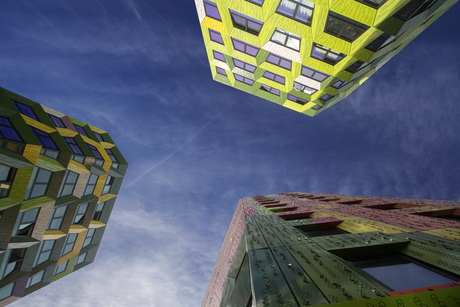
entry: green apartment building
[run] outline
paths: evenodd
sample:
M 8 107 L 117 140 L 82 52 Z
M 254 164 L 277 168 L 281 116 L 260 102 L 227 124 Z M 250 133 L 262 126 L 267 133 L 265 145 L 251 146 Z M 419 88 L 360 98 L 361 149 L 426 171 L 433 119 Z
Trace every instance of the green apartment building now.
M 345 98 L 454 4 L 457 0 L 256 0 L 195 0 L 199 19 L 213 78 L 217 81 L 234 87 L 304 114 L 314 116 Z
M 4 89 L 0 87 L 0 289 L 0 306 L 5 306 L 93 262 L 125 173 L 127 168 L 127 163 L 107 132 L 73 118 Z

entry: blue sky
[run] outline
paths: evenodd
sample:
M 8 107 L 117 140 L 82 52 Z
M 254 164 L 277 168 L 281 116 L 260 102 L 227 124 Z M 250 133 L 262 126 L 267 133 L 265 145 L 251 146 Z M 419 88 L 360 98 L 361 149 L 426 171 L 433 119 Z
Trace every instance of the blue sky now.
M 459 200 L 460 169 L 459 165 L 460 71 L 460 32 L 459 8 L 458 3 L 345 100 L 314 118 L 303 115 L 213 81 L 211 75 L 193 1 L 101 0 L 36 0 L 4 0 L 0 12 L 0 79 L 0 86 L 108 131 L 130 165 L 95 261 L 92 265 L 18 301 L 15 306 L 200 306 L 213 267 L 239 198 L 249 196 L 296 191 L 377 196 Z

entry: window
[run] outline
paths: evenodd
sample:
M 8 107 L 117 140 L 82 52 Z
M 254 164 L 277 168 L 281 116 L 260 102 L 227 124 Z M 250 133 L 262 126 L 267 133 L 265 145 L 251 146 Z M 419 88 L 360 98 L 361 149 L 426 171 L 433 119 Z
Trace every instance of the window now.
M 213 49 L 213 54 L 215 59 L 220 60 L 218 61 L 226 62 L 225 58 L 223 54 L 214 50 Z
M 66 128 L 66 127 L 60 118 L 50 114 L 48 114 L 49 117 L 55 126 L 56 127 Z
M 57 198 L 67 196 L 72 194 L 79 176 L 79 174 L 68 170 L 66 170 L 63 181 L 62 181 L 60 189 Z
M 405 6 L 397 12 L 394 16 L 395 17 L 404 21 L 406 21 L 426 10 L 434 4 L 436 2 L 433 0 L 412 0 Z
M 374 52 L 387 45 L 393 41 L 394 41 L 396 37 L 392 35 L 385 33 L 384 33 L 381 35 L 376 39 L 364 48 Z
M 221 19 L 217 6 L 217 4 L 208 0 L 204 0 L 204 4 L 206 15 L 217 20 L 221 21 Z
M 211 29 L 209 29 L 209 31 L 210 39 L 215 42 L 222 44 L 224 44 L 222 37 L 220 33 Z
M 12 295 L 15 283 L 14 282 L 0 289 L 0 301 L 5 299 L 11 296 Z
M 321 97 L 319 98 L 321 99 L 325 101 L 326 101 L 332 98 L 333 96 L 329 94 L 326 94 Z
M 59 155 L 59 151 L 58 148 L 49 134 L 34 127 L 29 126 L 32 131 L 37 139 L 38 139 L 42 147 L 40 153 L 53 159 L 57 159 Z
M 345 56 L 345 55 L 339 52 L 334 50 L 315 43 L 314 42 L 311 55 L 312 57 L 332 65 L 334 65 L 341 61 Z
M 296 20 L 307 25 L 311 25 L 311 19 L 313 14 L 314 4 L 306 0 L 282 0 L 279 5 L 276 12 L 280 14 Z
M 90 245 L 93 238 L 95 231 L 95 229 L 93 228 L 89 229 L 88 228 L 84 241 L 82 245 L 82 249 L 83 248 L 89 245 L 89 243 Z
M 26 288 L 28 288 L 41 282 L 42 282 L 45 271 L 46 270 L 43 270 L 39 272 L 30 277 L 29 278 L 27 283 Z
M 11 275 L 20 270 L 25 253 L 26 249 L 22 248 L 23 249 L 8 249 L 4 252 L 4 256 L 3 261 L 1 267 L 3 271 L 1 274 L 1 278 L 0 279 L 2 279 L 10 275 Z
M 233 58 L 233 61 L 236 67 L 240 68 L 249 72 L 254 73 L 255 69 L 256 71 L 256 66 L 250 64 L 237 59 Z
M 90 174 L 87 181 L 83 195 L 84 196 L 92 194 L 93 192 L 98 179 L 98 176 L 92 173 L 90 173 Z
M 33 267 L 35 267 L 44 262 L 50 259 L 51 254 L 55 243 L 55 240 L 44 240 L 46 241 L 41 241 L 39 247 L 34 263 Z
M 259 88 L 262 90 L 273 94 L 278 96 L 280 95 L 280 91 L 277 89 L 270 87 L 266 85 L 263 85 Z
M 355 0 L 366 5 L 370 6 L 374 8 L 378 8 L 384 4 L 388 0 Z
M 64 245 L 60 256 L 61 257 L 69 253 L 73 250 L 78 234 L 74 233 L 70 233 L 72 234 L 68 234 Z
M 312 109 L 317 110 L 321 109 L 323 107 L 319 105 L 314 105 L 312 108 Z
M 26 191 L 24 200 L 32 199 L 33 198 L 40 197 L 45 195 L 53 172 L 37 167 L 34 168 L 34 169 Z
M 7 139 L 22 142 L 22 140 L 18 133 L 15 130 L 9 119 L 4 117 L 0 117 L 0 138 L 3 139 Z
M 232 38 L 232 42 L 235 49 L 242 52 L 252 56 L 256 56 L 260 48 L 257 47 L 246 43 L 242 41 Z
M 298 82 L 294 82 L 294 88 L 295 90 L 303 92 L 309 95 L 311 95 L 317 91 L 316 89 L 310 87 L 305 85 Z
M 76 224 L 81 225 L 84 219 L 88 205 L 88 203 L 84 203 L 86 204 L 80 204 L 77 208 L 72 224 Z
M 99 166 L 102 166 L 104 162 L 104 161 L 101 155 L 95 146 L 88 144 L 87 145 L 88 147 L 91 151 L 95 157 L 95 164 Z
M 330 11 L 328 18 L 326 23 L 325 32 L 350 42 L 354 41 L 370 27 L 349 18 L 336 13 Z
M 16 168 L 11 167 L 1 164 L 0 165 L 0 198 L 4 198 L 8 196 L 16 172 Z
M 280 44 L 296 51 L 300 51 L 300 45 L 301 37 L 289 32 L 283 30 L 278 28 L 277 27 L 271 38 L 271 41 Z
M 262 6 L 264 2 L 264 0 L 246 0 L 246 1 L 257 5 Z
M 68 263 L 68 260 L 66 260 L 66 261 L 57 266 L 56 267 L 54 272 L 54 276 L 55 275 L 59 274 L 65 271 Z
M 100 221 L 101 216 L 105 203 L 106 202 L 102 202 L 98 204 L 97 205 L 93 215 L 92 220 L 99 221 Z
M 110 149 L 105 149 L 107 153 L 112 161 L 112 163 L 111 167 L 115 169 L 118 169 L 119 165 L 118 161 L 115 156 Z
M 84 162 L 85 157 L 82 151 L 76 142 L 75 139 L 68 137 L 64 137 L 64 139 L 71 150 L 73 154 L 72 153 L 71 159 L 77 162 L 82 163 Z
M 304 65 L 302 67 L 301 73 L 302 75 L 314 80 L 321 82 L 325 80 L 326 78 L 330 76 L 330 75 L 327 74 L 316 70 L 311 68 Z
M 288 99 L 301 105 L 304 105 L 309 102 L 308 101 L 304 99 L 300 98 L 290 94 L 288 94 Z
M 109 193 L 113 183 L 114 179 L 115 178 L 110 175 L 107 175 L 107 177 L 102 191 L 101 195 L 107 194 Z
M 345 70 L 349 72 L 354 73 L 358 70 L 364 66 L 365 62 L 358 60 L 347 68 Z
M 62 222 L 66 212 L 67 206 L 67 205 L 59 207 L 55 208 L 54 208 L 52 212 L 46 229 L 49 230 L 59 230 L 61 227 Z
M 76 265 L 83 263 L 85 261 L 87 254 L 87 252 L 86 252 L 82 254 L 77 258 Z
M 19 112 L 33 119 L 38 121 L 38 118 L 31 107 L 22 103 L 12 100 Z
M 230 13 L 234 27 L 247 32 L 254 35 L 259 35 L 261 29 L 263 25 L 263 22 L 230 9 Z
M 238 74 L 234 74 L 234 76 L 236 80 L 244 83 L 249 85 L 253 85 L 254 81 L 255 80 L 249 79 L 251 78 L 244 77 Z
M 273 73 L 269 71 L 266 71 L 263 76 L 263 77 L 274 81 L 284 85 L 285 83 L 285 79 L 284 77 Z
M 219 68 L 221 67 L 216 67 L 216 71 L 219 75 L 220 74 L 224 76 L 227 76 L 227 74 L 225 70 L 226 69 Z
M 283 58 L 272 53 L 269 53 L 271 54 L 267 57 L 266 62 L 273 64 L 286 69 L 289 70 L 291 70 L 292 65 L 292 61 L 288 59 Z
M 88 137 L 88 135 L 82 126 L 81 126 L 74 124 L 75 127 L 79 133 L 87 137 Z
M 100 143 L 101 142 L 105 142 L 101 134 L 97 133 L 93 131 L 93 132 Z
M 342 86 L 345 82 L 345 80 L 340 79 L 338 80 L 330 86 L 332 86 L 332 87 L 337 89 Z
M 31 236 L 40 208 L 35 208 L 37 209 L 34 209 L 19 213 L 11 236 L 13 237 L 26 236 Z

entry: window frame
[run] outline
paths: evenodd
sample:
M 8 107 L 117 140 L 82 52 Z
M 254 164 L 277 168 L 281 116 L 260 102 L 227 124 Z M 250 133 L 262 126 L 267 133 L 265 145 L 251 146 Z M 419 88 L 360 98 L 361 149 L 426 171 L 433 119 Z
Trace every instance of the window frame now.
M 236 11 L 229 9 L 230 15 L 232 21 L 233 27 L 241 30 L 256 36 L 258 36 L 264 24 L 262 21 L 256 19 Z M 257 30 L 255 27 L 250 27 L 251 22 L 261 27 Z M 244 24 L 236 20 L 236 16 L 244 20 Z
M 40 210 L 40 208 L 36 208 L 34 209 L 29 210 L 22 212 L 21 211 L 18 215 L 12 232 L 11 237 L 29 237 L 32 235 L 36 221 L 38 217 Z M 24 217 L 27 213 L 31 213 L 35 215 L 35 216 L 32 221 L 32 219 L 25 221 L 24 222 Z M 27 225 L 24 227 L 21 229 L 22 225 Z M 22 234 L 25 230 L 26 234 Z
M 61 251 L 60 257 L 62 257 L 72 252 L 75 246 L 76 241 L 78 237 L 78 234 L 76 233 L 69 233 L 66 237 L 66 239 Z M 71 245 L 71 249 L 70 250 L 66 252 L 67 248 L 70 247 Z M 69 240 L 74 240 L 70 242 L 69 241 Z
M 257 68 L 256 66 L 240 60 L 235 58 L 232 58 L 233 62 L 235 67 L 242 69 L 251 73 L 254 73 Z M 239 63 L 240 62 L 242 63 Z M 249 68 L 251 69 L 248 69 Z
M 292 60 L 282 57 L 273 53 L 270 53 L 265 61 L 272 64 L 287 70 L 290 71 L 292 70 Z M 281 65 L 282 61 L 286 61 L 289 62 L 289 68 L 287 68 Z M 271 56 L 273 58 L 277 58 L 278 61 L 272 60 L 270 60 Z
M 39 248 L 36 255 L 34 260 L 33 267 L 35 267 L 49 260 L 50 260 L 52 252 L 54 248 L 56 241 L 57 240 L 42 240 L 40 243 Z M 48 243 L 45 242 L 52 242 L 51 246 L 44 246 Z M 41 256 L 44 255 L 46 259 L 44 259 L 40 260 Z
M 82 225 L 83 222 L 87 212 L 89 205 L 88 201 L 87 203 L 80 204 L 78 205 L 76 210 L 72 221 L 72 225 Z M 79 212 L 82 211 L 79 209 L 84 208 L 83 212 Z
M 234 49 L 238 51 L 254 57 L 256 57 L 260 49 L 259 47 L 249 44 L 245 42 L 232 37 L 232 42 Z M 257 50 L 257 51 L 254 55 L 248 52 L 248 47 Z M 239 49 L 235 46 L 235 42 L 243 45 L 244 46 L 243 50 Z
M 39 121 L 39 120 L 32 107 L 23 103 L 17 101 L 13 99 L 11 99 L 17 110 L 22 114 L 37 121 Z
M 106 202 L 104 201 L 102 202 L 97 204 L 94 211 L 92 218 L 93 221 L 100 221 L 105 205 Z
M 59 198 L 67 196 L 72 195 L 74 191 L 79 178 L 79 174 L 75 172 L 71 171 L 67 169 L 65 172 L 63 180 L 62 180 L 60 188 L 58 193 L 57 198 Z M 72 174 L 76 174 L 75 182 L 70 181 L 69 183 L 68 181 L 71 175 L 74 177 L 74 175 Z M 71 186 L 73 186 L 69 194 L 68 190 L 64 196 L 63 194 L 67 187 Z
M 254 84 L 255 80 L 253 80 L 251 79 L 238 74 L 234 73 L 235 80 L 237 81 L 245 84 L 251 86 Z
M 61 263 L 62 264 L 56 266 L 54 271 L 53 276 L 57 275 L 61 273 L 65 272 L 68 264 L 68 260 L 65 261 Z
M 94 237 L 96 230 L 95 228 L 90 228 L 88 229 L 81 247 L 83 249 L 85 247 L 90 245 Z
M 101 134 L 98 133 L 93 131 L 93 133 L 96 137 L 99 142 L 105 142 L 105 141 Z
M 270 39 L 270 41 L 295 51 L 300 52 L 301 41 L 301 37 L 297 35 L 281 29 L 280 28 L 276 28 L 273 33 Z M 298 49 L 294 48 L 287 45 L 290 39 L 298 41 Z M 278 32 L 278 35 L 283 35 L 285 36 L 284 40 L 284 44 L 279 41 L 274 40 L 273 38 Z
M 95 158 L 95 160 L 94 164 L 95 164 L 102 167 L 103 163 L 104 165 L 104 160 L 98 149 L 94 146 L 90 144 L 86 143 L 86 144 L 94 156 Z
M 307 1 L 308 2 L 313 5 L 310 7 L 304 4 L 299 2 L 296 0 L 281 0 L 275 12 L 277 12 L 276 13 L 304 24 L 311 27 L 314 10 L 314 3 Z M 283 2 L 287 2 L 296 5 L 296 6 L 292 15 L 290 15 L 287 13 L 279 11 L 281 6 Z M 300 6 L 307 10 L 311 12 L 310 14 L 307 13 L 308 17 L 309 17 L 307 21 L 305 21 L 302 19 L 297 18 L 297 14 L 299 11 Z
M 65 206 L 54 207 L 52 211 L 47 225 L 46 230 L 60 230 L 61 226 L 62 228 L 62 223 L 64 218 L 67 212 L 68 206 L 69 205 L 63 205 Z M 55 220 L 57 221 L 60 220 L 59 225 L 60 226 L 56 228 L 55 225 L 52 229 L 51 227 Z M 59 213 L 61 212 L 60 208 L 64 208 L 63 213 L 62 215 L 56 217 L 56 215 L 59 209 Z
M 4 178 L 0 178 L 0 199 L 8 197 L 17 171 L 17 168 L 15 168 L 11 166 L 3 164 L 0 164 L 0 168 L 5 167 L 9 169 L 7 174 L 5 180 L 1 180 Z
M 333 66 L 337 64 L 347 56 L 337 51 L 319 44 L 315 43 L 313 43 L 311 54 L 311 57 L 331 65 Z M 316 52 L 323 54 L 322 58 L 321 59 L 318 57 L 313 55 L 316 47 L 318 50 L 322 50 L 324 52 L 318 51 Z M 334 55 L 341 58 L 338 60 L 333 60 L 329 57 L 327 57 L 331 55 Z
M 214 19 L 220 21 L 222 21 L 219 10 L 218 9 L 217 3 L 207 0 L 203 0 L 204 5 L 205 13 L 206 16 Z M 217 18 L 214 16 L 208 14 L 208 6 L 211 7 L 215 7 L 219 16 Z
M 297 91 L 302 92 L 308 95 L 312 95 L 318 91 L 318 90 L 301 83 L 296 81 L 294 81 L 293 89 Z M 310 93 L 305 91 L 309 89 L 313 92 Z
M 63 137 L 64 140 L 70 149 L 71 149 L 72 153 L 71 159 L 79 163 L 83 164 L 85 157 L 85 156 L 83 153 L 83 152 L 77 143 L 74 138 L 68 137 Z
M 86 196 L 92 194 L 93 194 L 94 190 L 98 180 L 99 176 L 93 173 L 90 173 L 90 174 L 88 177 L 87 181 L 85 185 L 84 191 L 82 196 Z M 91 183 L 91 179 L 94 178 L 95 175 L 96 179 L 94 183 Z
M 45 196 L 49 187 L 50 182 L 53 175 L 53 172 L 50 171 L 39 167 L 35 166 L 30 179 L 24 198 L 24 200 L 27 200 Z M 40 177 L 42 172 L 47 172 L 49 173 L 49 177 L 47 181 L 48 182 L 38 182 L 36 179 Z M 46 186 L 44 192 L 39 195 L 35 196 L 32 196 L 34 191 L 36 187 L 40 187 L 42 186 Z
M 44 275 L 45 271 L 46 270 L 41 270 L 35 274 L 29 277 L 29 278 L 26 285 L 26 289 L 37 284 L 41 283 L 43 280 Z M 35 280 L 33 279 L 39 275 L 40 273 L 39 280 Z
M 55 160 L 57 160 L 59 156 L 60 152 L 60 151 L 50 134 L 37 128 L 30 126 L 29 126 L 36 138 L 38 140 L 42 147 L 40 154 L 44 155 Z
M 119 162 L 111 150 L 112 149 L 105 149 L 105 150 L 109 157 L 112 161 L 111 168 L 118 169 L 119 167 Z
M 101 195 L 109 194 L 113 184 L 114 180 L 115 177 L 112 176 L 108 174 L 104 184 L 103 188 L 101 192 Z M 108 187 L 108 191 L 107 189 Z
M 19 271 L 20 271 L 24 258 L 26 252 L 26 248 L 19 248 L 15 249 L 6 249 L 4 253 L 4 257 L 1 265 L 2 269 L 1 273 L 0 280 L 6 278 L 4 277 L 10 276 Z M 10 264 L 14 264 L 14 267 L 10 270 L 9 271 L 10 265 Z
M 302 65 L 301 74 L 303 76 L 316 81 L 318 82 L 322 82 L 327 79 L 330 75 L 312 68 L 305 65 Z M 310 77 L 307 73 L 303 71 L 306 70 L 304 71 L 308 70 L 312 72 Z M 315 76 L 318 75 L 319 75 L 323 77 L 324 78 L 319 78 Z
M 211 50 L 213 51 L 213 55 L 214 59 L 215 59 L 222 62 L 226 63 L 226 60 L 224 54 L 215 50 Z
M 79 125 L 75 124 L 74 125 L 79 134 L 84 135 L 84 136 L 89 138 L 88 134 L 87 133 L 83 127 Z
M 246 1 L 259 6 L 263 6 L 263 4 L 265 0 L 244 0 Z
M 293 94 L 288 94 L 288 95 L 287 99 L 301 105 L 304 105 L 308 103 L 310 101 L 305 100 L 305 99 L 292 95 Z M 294 99 L 295 97 L 295 101 Z
M 223 38 L 220 32 L 214 30 L 210 28 L 209 27 L 209 32 L 210 40 L 220 44 L 225 45 L 223 41 Z M 211 34 L 217 35 L 220 39 L 220 41 L 215 39 L 213 39 L 213 35 Z
M 264 78 L 268 79 L 281 84 L 284 85 L 285 85 L 285 77 L 274 73 L 270 71 L 266 70 L 263 75 Z M 269 74 L 274 75 L 270 77 L 269 75 L 266 74 Z M 281 77 L 281 81 L 280 79 Z
M 261 84 L 260 90 L 262 90 L 266 92 L 268 92 L 274 95 L 279 96 L 280 96 L 280 90 L 277 89 L 264 84 Z
M 55 127 L 66 128 L 65 124 L 62 122 L 61 118 L 58 117 L 51 114 L 47 114 L 50 119 Z
M 324 30 L 324 32 L 328 34 L 349 42 L 353 42 L 366 32 L 370 27 L 357 21 L 332 11 L 329 11 Z M 344 35 L 347 31 L 353 32 L 349 29 L 357 29 L 351 38 Z M 341 26 L 337 33 L 333 28 L 336 26 Z M 358 35 L 355 38 L 354 35 L 356 34 Z M 361 32 L 358 31 L 361 30 Z
M 78 256 L 76 261 L 75 265 L 78 265 L 83 263 L 87 260 L 86 259 L 88 252 L 86 252 Z M 83 255 L 83 260 L 79 260 L 82 258 Z

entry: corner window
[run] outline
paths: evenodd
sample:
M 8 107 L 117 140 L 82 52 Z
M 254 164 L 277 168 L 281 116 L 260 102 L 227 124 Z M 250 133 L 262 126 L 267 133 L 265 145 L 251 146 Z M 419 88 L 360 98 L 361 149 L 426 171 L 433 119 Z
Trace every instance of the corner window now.
M 217 4 L 208 0 L 204 0 L 204 4 L 205 10 L 207 16 L 217 20 L 221 21 L 221 19 L 217 6 Z
M 73 219 L 72 224 L 77 225 L 81 225 L 83 221 L 88 207 L 88 203 L 84 203 L 86 204 L 80 204 L 77 208 L 76 212 Z
M 285 79 L 284 77 L 273 73 L 269 71 L 266 71 L 263 76 L 263 77 L 274 81 L 284 85 L 285 83 Z
M 34 169 L 26 191 L 24 200 L 32 199 L 33 198 L 40 197 L 45 195 L 53 172 L 38 167 L 34 167 Z
M 29 126 L 32 131 L 37 139 L 38 139 L 42 147 L 40 154 L 44 155 L 56 160 L 59 156 L 59 152 L 58 148 L 49 134 L 34 127 Z
M 4 256 L 3 261 L 1 267 L 3 271 L 1 272 L 1 276 L 0 280 L 15 273 L 19 271 L 20 270 L 25 253 L 26 249 L 22 248 L 23 249 L 8 249 L 4 252 Z
M 14 237 L 18 237 L 25 236 L 29 237 L 32 234 L 37 217 L 40 209 L 36 208 L 37 209 L 34 209 L 19 213 L 11 236 Z
M 56 240 L 46 240 L 40 242 L 39 249 L 35 258 L 35 259 L 33 267 L 35 267 L 44 262 L 50 259 L 53 247 L 54 247 L 55 241 Z
M 306 0 L 282 0 L 276 11 L 276 13 L 286 16 L 307 25 L 311 25 L 311 21 L 313 13 L 314 4 Z
M 308 103 L 308 101 L 304 99 L 300 98 L 290 94 L 288 94 L 288 99 L 301 105 L 304 105 Z
M 215 42 L 222 44 L 224 44 L 222 37 L 220 33 L 211 29 L 209 29 L 209 31 L 210 39 Z
M 96 221 L 100 221 L 100 220 L 105 203 L 106 202 L 102 202 L 98 204 L 97 205 L 93 215 L 92 220 Z
M 42 282 L 45 271 L 46 270 L 43 270 L 39 272 L 30 277 L 29 278 L 27 283 L 26 288 L 28 288 L 41 282 Z
M 240 13 L 230 9 L 230 13 L 234 27 L 247 32 L 254 35 L 259 35 L 261 29 L 264 23 L 260 21 L 251 17 Z
M 58 198 L 70 195 L 73 193 L 75 186 L 79 176 L 79 174 L 68 170 L 66 170 L 63 181 L 62 181 L 60 189 L 58 194 Z
M 92 194 L 93 192 L 98 179 L 98 176 L 92 173 L 90 173 L 90 174 L 87 181 L 83 195 L 84 196 Z
M 87 145 L 88 147 L 91 151 L 95 157 L 95 161 L 94 163 L 99 166 L 102 166 L 104 162 L 103 158 L 96 147 L 92 145 L 88 144 Z
M 94 135 L 95 135 L 99 142 L 105 142 L 101 134 L 97 133 L 93 131 Z
M 225 62 L 226 62 L 225 58 L 223 54 L 224 53 L 221 53 L 217 51 L 213 50 L 213 54 L 214 58 L 220 61 Z
M 321 82 L 323 81 L 330 76 L 330 75 L 320 71 L 314 69 L 304 65 L 302 66 L 301 75 L 302 75 L 309 78 L 319 82 Z
M 82 163 L 84 162 L 85 157 L 82 151 L 76 142 L 75 139 L 68 137 L 64 137 L 64 139 L 71 150 L 73 154 L 72 153 L 71 159 L 77 162 Z
M 118 169 L 119 165 L 118 161 L 113 153 L 110 149 L 105 149 L 107 154 L 108 154 L 111 160 L 112 160 L 112 164 L 111 167 L 115 169 Z
M 107 194 L 109 193 L 113 183 L 114 179 L 115 178 L 110 175 L 107 175 L 107 177 L 102 191 L 101 195 Z
M 65 271 L 68 263 L 68 260 L 66 260 L 66 261 L 57 266 L 56 267 L 54 272 L 54 276 L 55 275 L 59 274 Z
M 263 85 L 259 88 L 262 90 L 278 96 L 280 95 L 280 91 L 277 89 L 270 87 L 266 85 Z
M 274 33 L 271 38 L 271 42 L 272 41 L 279 44 L 299 52 L 300 48 L 301 37 L 287 31 L 281 30 L 283 29 L 276 28 L 275 32 Z
M 82 245 L 82 249 L 83 248 L 87 246 L 90 245 L 94 235 L 95 231 L 95 229 L 93 228 L 90 229 L 89 228 L 85 237 L 84 241 Z
M 75 127 L 79 133 L 87 137 L 88 137 L 88 135 L 82 126 L 81 126 L 74 124 Z
M 31 107 L 25 104 L 12 100 L 12 101 L 20 113 L 21 113 L 37 121 L 39 121 L 38 118 Z
M 232 42 L 235 49 L 239 51 L 255 57 L 257 54 L 260 48 L 257 47 L 239 40 L 232 38 Z
M 250 79 L 251 78 L 244 77 L 238 74 L 234 74 L 234 76 L 236 80 L 244 83 L 249 85 L 253 85 L 254 84 L 254 80 Z
M 294 88 L 295 90 L 303 92 L 309 95 L 311 95 L 317 91 L 316 89 L 310 87 L 305 85 L 298 82 L 294 82 Z
M 53 123 L 55 126 L 56 127 L 66 128 L 66 127 L 62 121 L 61 118 L 55 116 L 50 114 L 48 114 L 48 115 L 50 119 Z
M 277 66 L 284 68 L 288 70 L 291 70 L 292 65 L 292 61 L 288 59 L 278 56 L 272 53 L 269 53 L 271 54 L 267 57 L 266 62 L 268 62 Z
M 83 263 L 84 262 L 85 262 L 87 254 L 87 252 L 84 253 L 78 256 L 80 257 L 77 258 L 76 265 Z
M 69 253 L 73 250 L 78 234 L 74 233 L 70 233 L 72 234 L 68 234 L 64 245 L 60 256 L 61 257 Z
M 350 42 L 354 41 L 366 31 L 369 27 L 363 24 L 342 15 L 330 11 L 326 24 L 325 32 L 332 35 Z
M 314 43 L 313 46 L 311 55 L 312 57 L 322 61 L 329 64 L 334 65 L 341 61 L 346 55 L 334 50 L 318 44 Z
M 394 41 L 396 37 L 392 35 L 385 33 L 384 33 L 381 35 L 376 39 L 364 48 L 374 52 L 378 51 L 379 49 L 389 44 L 393 41 Z
M 237 67 L 252 73 L 256 70 L 256 66 L 250 64 L 237 59 L 233 58 L 234 65 Z
M 11 167 L 6 165 L 0 164 L 0 198 L 3 198 L 8 197 L 16 172 L 16 168 Z
M 61 228 L 62 222 L 66 212 L 67 206 L 67 205 L 59 207 L 55 208 L 54 208 L 52 212 L 46 229 L 49 230 L 58 230 Z

